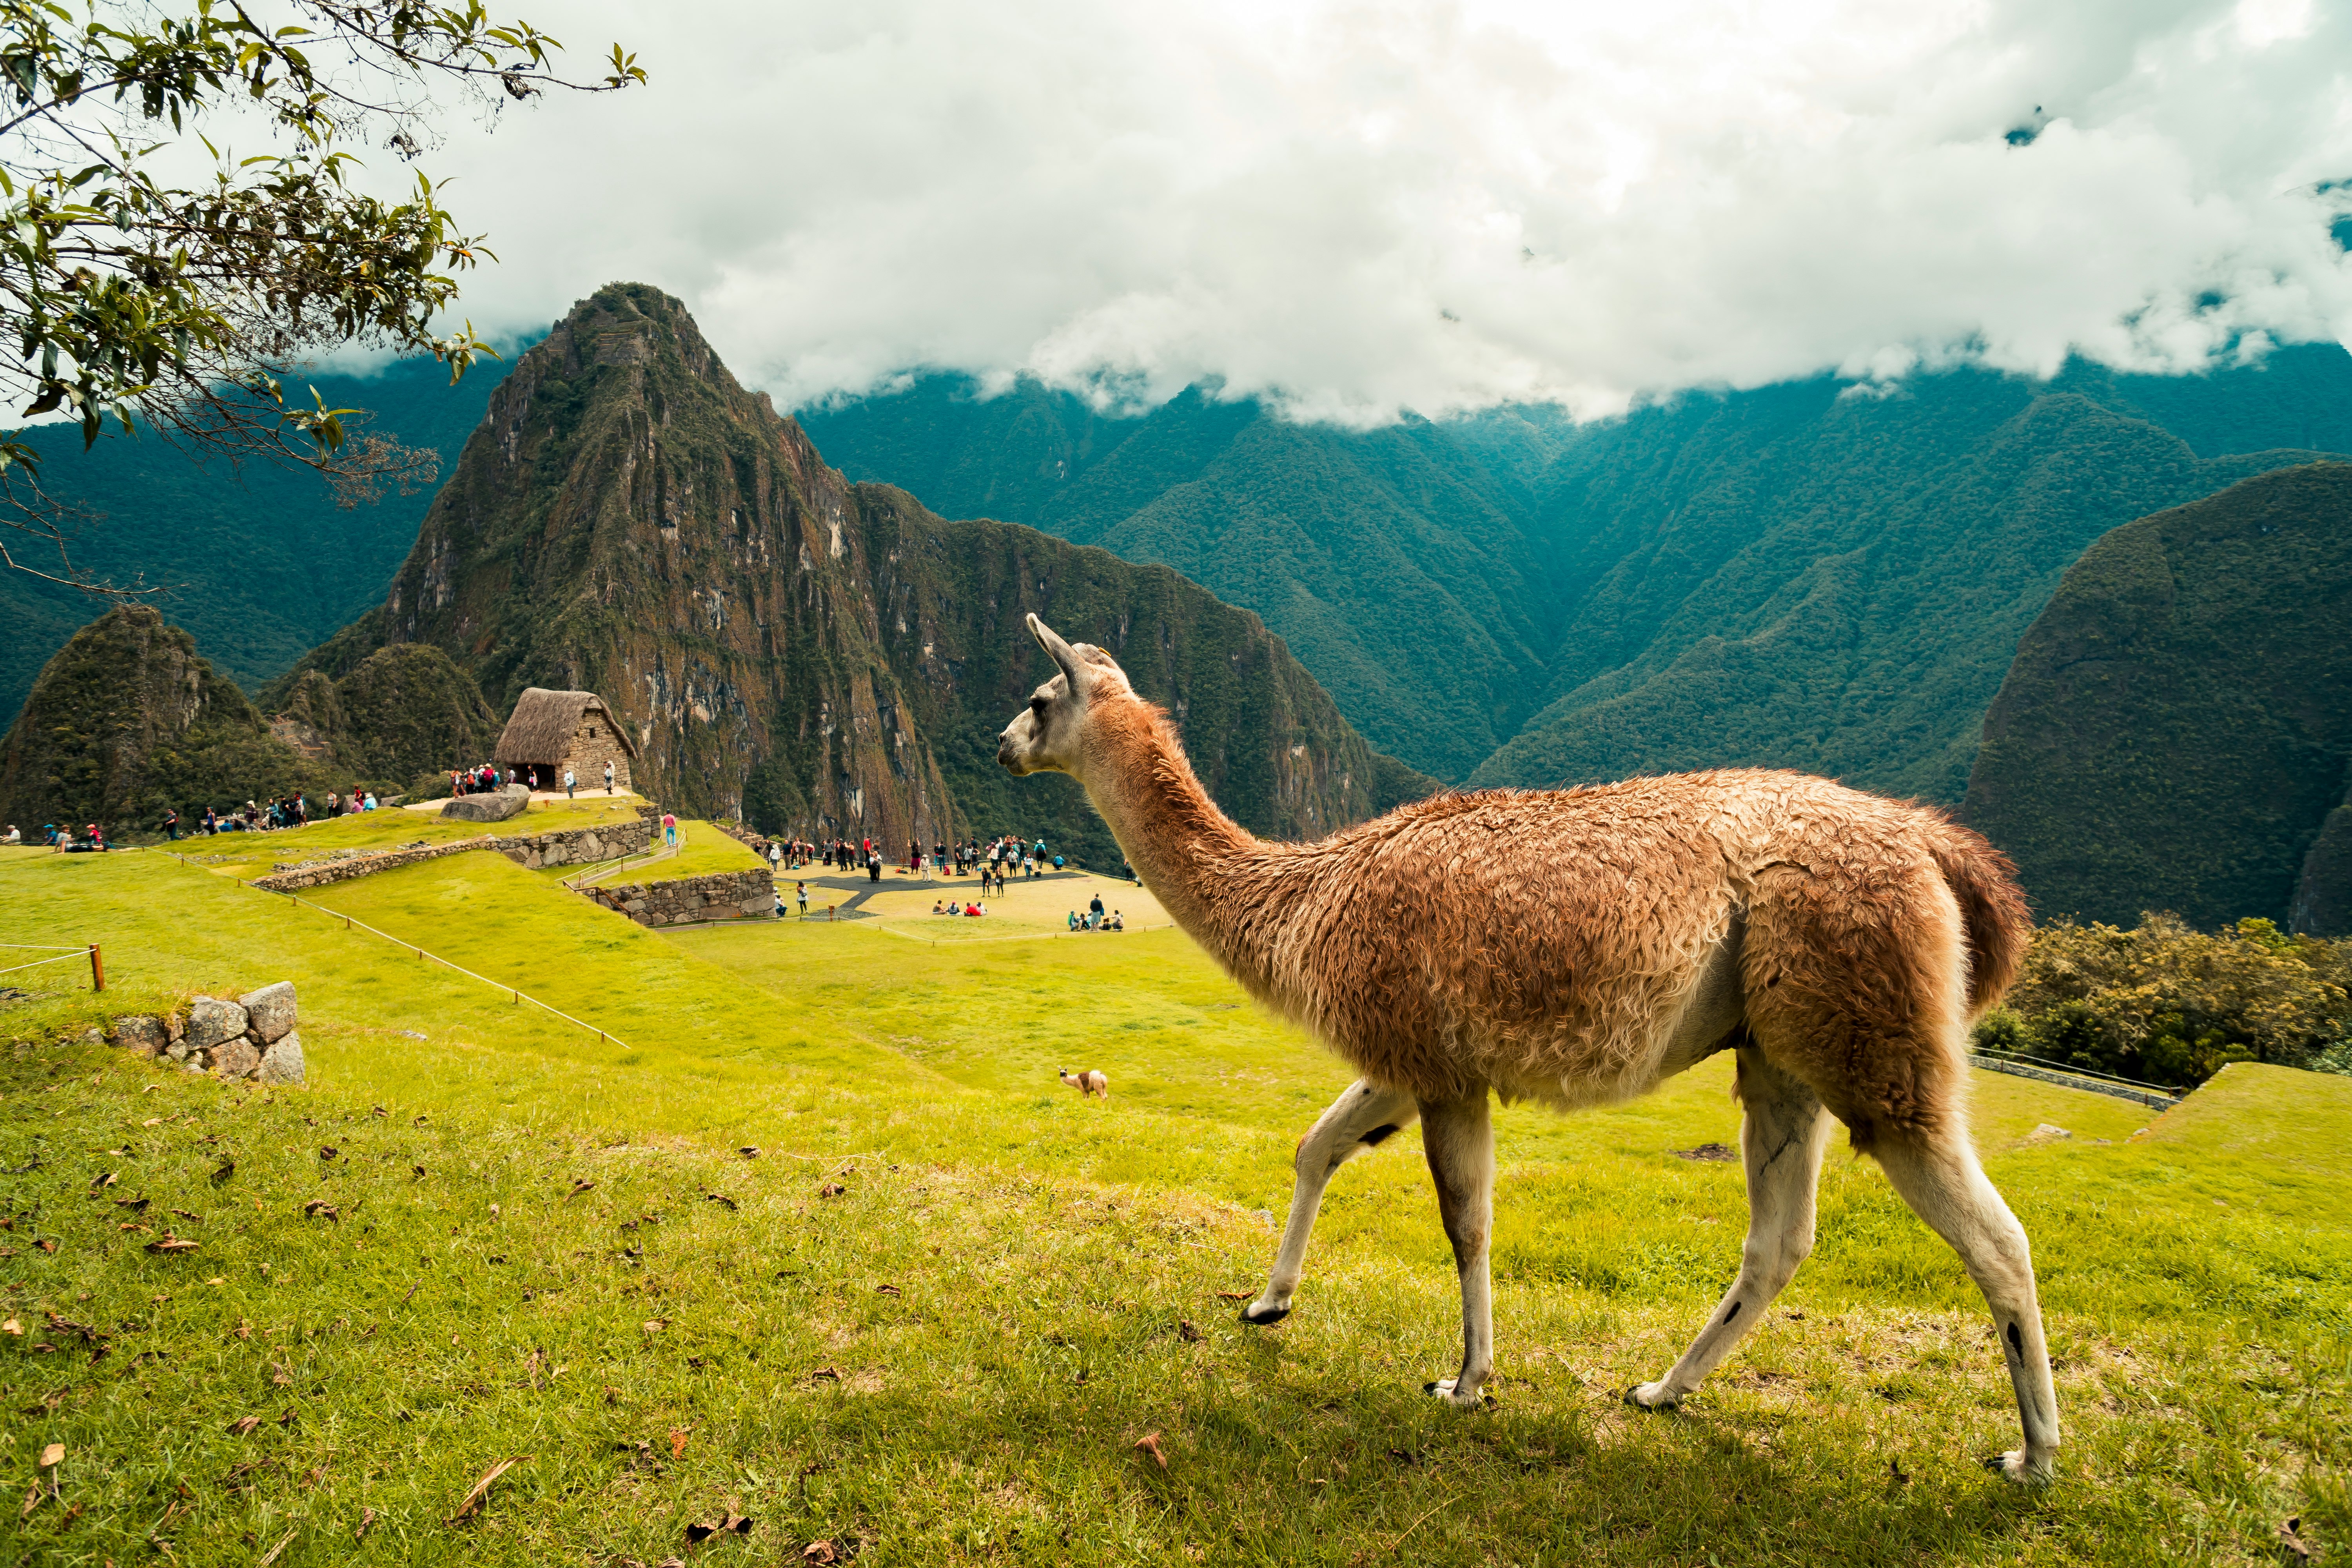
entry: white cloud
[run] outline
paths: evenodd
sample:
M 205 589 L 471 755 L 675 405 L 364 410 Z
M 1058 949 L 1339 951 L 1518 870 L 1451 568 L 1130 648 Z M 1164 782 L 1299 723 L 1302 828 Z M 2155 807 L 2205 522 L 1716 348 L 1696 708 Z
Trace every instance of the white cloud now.
M 504 258 L 468 283 L 465 310 L 495 329 L 542 324 L 601 282 L 632 278 L 681 296 L 739 375 L 789 406 L 869 389 L 914 366 L 1039 376 L 1107 395 L 1156 399 L 1200 379 L 1276 399 L 1302 416 L 1360 420 L 1538 399 L 1593 414 L 1689 384 L 1751 385 L 1830 369 L 1862 378 L 1967 356 L 2006 369 L 2051 370 L 2073 349 L 2134 369 L 2189 370 L 2268 342 L 2352 337 L 2352 273 L 2326 226 L 2352 199 L 2316 187 L 2352 176 L 2352 16 L 2315 0 L 2146 0 L 2095 5 L 1656 0 L 1644 5 L 1133 4 L 1126 0 L 873 0 L 855 6 L 769 4 L 577 6 L 550 23 L 584 64 L 617 37 L 653 71 L 650 89 L 534 107 L 480 137 L 459 117 L 426 167 L 458 177 L 451 200 Z

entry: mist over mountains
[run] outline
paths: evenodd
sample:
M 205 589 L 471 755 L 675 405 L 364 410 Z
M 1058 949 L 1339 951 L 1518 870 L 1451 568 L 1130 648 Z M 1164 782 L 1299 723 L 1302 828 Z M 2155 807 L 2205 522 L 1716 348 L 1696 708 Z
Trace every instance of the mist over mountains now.
M 943 514 L 998 516 L 1177 569 L 1265 617 L 1376 746 L 1449 782 L 1538 786 L 1704 764 L 1781 763 L 1950 803 L 1963 795 L 1980 721 L 2021 637 L 2076 554 L 2108 528 L 2323 452 L 2352 451 L 2352 355 L 2332 345 L 2281 351 L 2263 365 L 2191 378 L 2130 376 L 2080 363 L 2046 384 L 1972 370 L 1916 377 L 1882 396 L 1830 378 L 1675 402 L 1581 427 L 1541 408 L 1360 432 L 1284 423 L 1253 403 L 1220 404 L 1197 389 L 1140 417 L 1105 417 L 1076 398 L 1027 383 L 990 399 L 959 378 L 928 377 L 900 394 L 803 415 L 803 426 L 846 475 L 898 482 Z

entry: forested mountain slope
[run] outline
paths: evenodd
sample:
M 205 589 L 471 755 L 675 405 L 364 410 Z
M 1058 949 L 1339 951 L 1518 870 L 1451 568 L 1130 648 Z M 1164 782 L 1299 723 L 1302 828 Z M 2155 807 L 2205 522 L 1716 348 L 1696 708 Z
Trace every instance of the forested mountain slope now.
M 2129 925 L 2144 909 L 2169 910 L 2203 927 L 2257 914 L 2329 936 L 2352 932 L 2352 866 L 2336 845 L 2315 845 L 2345 800 L 2352 748 L 2352 464 L 2324 463 L 2271 472 L 2199 502 L 2137 520 L 2102 537 L 2072 567 L 2027 635 L 1988 715 L 1964 809 L 1967 819 L 2017 859 L 2024 884 L 2041 911 Z
M 202 466 L 152 435 L 126 437 L 115 427 L 86 454 L 78 426 L 37 426 L 25 437 L 44 452 L 43 482 L 53 493 L 89 513 L 72 546 L 76 563 L 102 576 L 164 584 L 171 590 L 152 602 L 200 641 L 208 661 L 249 690 L 278 674 L 375 601 L 413 542 L 433 489 L 404 497 L 390 490 L 373 504 L 340 509 L 317 475 L 254 463 L 238 469 L 222 460 Z M 452 387 L 446 369 L 431 362 L 396 363 L 372 376 L 316 375 L 289 384 L 289 396 L 306 397 L 313 385 L 329 406 L 370 410 L 373 430 L 439 453 L 446 476 L 507 366 L 486 359 Z M 17 573 L 0 571 L 0 721 L 13 721 L 43 663 L 107 605 L 80 592 Z M 35 554 L 27 563 L 48 570 L 53 563 Z
M 418 642 L 444 650 L 503 711 L 530 684 L 597 689 L 636 731 L 640 787 L 682 810 L 815 836 L 875 837 L 888 845 L 1007 829 L 1039 832 L 1102 863 L 1116 858 L 1108 834 L 1067 780 L 1037 781 L 1010 799 L 993 765 L 993 737 L 1052 668 L 1024 629 L 1028 610 L 1115 652 L 1146 694 L 1171 706 L 1213 792 L 1246 826 L 1287 837 L 1312 837 L 1370 814 L 1378 799 L 1431 785 L 1377 756 L 1264 624 L 1163 567 L 1140 566 L 1021 527 L 943 521 L 894 488 L 845 483 L 795 425 L 734 382 L 677 301 L 642 285 L 613 285 L 583 302 L 500 384 L 381 605 L 310 655 L 268 698 L 285 701 L 309 669 L 340 677 L 382 647 Z
M 2352 355 L 2328 344 L 2275 352 L 2264 364 L 2186 378 L 2128 376 L 2078 363 L 2047 384 L 1972 371 L 1918 376 L 1879 396 L 1827 378 L 1728 395 L 1695 395 L 1582 428 L 1537 410 L 1363 432 L 1287 426 L 1250 403 L 1220 404 L 1197 390 L 1139 417 L 1110 417 L 1029 383 L 992 399 L 950 376 L 804 417 L 804 425 L 852 477 L 891 479 L 941 512 L 1003 517 L 1179 569 L 1267 619 L 1375 744 L 1445 778 L 1530 785 L 1705 763 L 1775 763 L 1836 773 L 1861 784 L 1955 802 L 1963 790 L 1979 721 L 2021 636 L 2072 558 L 2108 528 L 2322 451 L 2352 452 Z

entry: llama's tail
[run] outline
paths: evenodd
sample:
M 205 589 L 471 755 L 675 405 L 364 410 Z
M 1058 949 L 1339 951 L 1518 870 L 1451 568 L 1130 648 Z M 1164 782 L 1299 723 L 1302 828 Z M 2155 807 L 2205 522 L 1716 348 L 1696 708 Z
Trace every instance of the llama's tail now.
M 1928 849 L 1959 906 L 1966 930 L 1969 963 L 1969 1005 L 1971 1023 L 1990 1008 L 2013 982 L 2031 938 L 2032 919 L 2011 860 L 1977 832 L 1946 819 L 1927 836 Z

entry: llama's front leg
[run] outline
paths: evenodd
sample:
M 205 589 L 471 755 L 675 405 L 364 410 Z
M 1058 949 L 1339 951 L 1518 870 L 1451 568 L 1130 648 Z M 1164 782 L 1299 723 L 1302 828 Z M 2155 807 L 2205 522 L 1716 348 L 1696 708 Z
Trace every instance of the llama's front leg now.
M 1662 1380 L 1635 1385 L 1626 1395 L 1628 1402 L 1652 1410 L 1675 1405 L 1712 1371 L 1758 1321 L 1792 1276 L 1813 1245 L 1816 1190 L 1822 1154 L 1832 1123 L 1810 1088 L 1765 1062 L 1760 1052 L 1748 1047 L 1738 1053 L 1738 1085 L 1746 1108 L 1741 1138 L 1751 1216 L 1738 1276 L 1687 1350 Z
M 1459 1406 L 1475 1406 L 1492 1368 L 1493 1350 L 1489 1253 L 1494 1173 L 1494 1146 L 1488 1095 L 1483 1085 L 1474 1096 L 1454 1101 L 1421 1104 L 1424 1147 L 1438 1198 L 1442 1220 L 1455 1257 L 1461 1289 L 1464 1328 L 1464 1356 L 1457 1376 L 1425 1385 L 1425 1390 Z
M 1276 1323 L 1287 1316 L 1301 1273 L 1309 1237 L 1329 1177 L 1348 1160 L 1374 1147 L 1413 1121 L 1420 1113 L 1412 1097 L 1360 1079 L 1345 1090 L 1299 1142 L 1295 1159 L 1296 1184 L 1281 1244 L 1269 1282 L 1262 1295 L 1243 1310 L 1243 1321 L 1262 1325 Z

